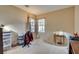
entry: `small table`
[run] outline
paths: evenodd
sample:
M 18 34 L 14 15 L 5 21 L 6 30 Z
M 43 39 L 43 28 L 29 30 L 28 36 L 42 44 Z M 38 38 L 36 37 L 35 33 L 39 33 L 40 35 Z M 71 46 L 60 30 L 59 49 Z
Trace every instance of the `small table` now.
M 54 42 L 57 44 L 64 44 L 64 35 L 60 35 L 54 34 Z

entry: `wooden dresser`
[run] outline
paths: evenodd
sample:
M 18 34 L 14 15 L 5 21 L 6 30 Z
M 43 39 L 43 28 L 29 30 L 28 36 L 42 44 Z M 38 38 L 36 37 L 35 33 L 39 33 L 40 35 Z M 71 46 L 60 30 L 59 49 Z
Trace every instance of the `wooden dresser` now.
M 72 41 L 70 45 L 71 46 L 71 50 L 70 48 L 72 54 L 79 54 L 79 41 Z
M 2 28 L 0 28 L 0 54 L 3 54 L 3 43 L 2 32 Z

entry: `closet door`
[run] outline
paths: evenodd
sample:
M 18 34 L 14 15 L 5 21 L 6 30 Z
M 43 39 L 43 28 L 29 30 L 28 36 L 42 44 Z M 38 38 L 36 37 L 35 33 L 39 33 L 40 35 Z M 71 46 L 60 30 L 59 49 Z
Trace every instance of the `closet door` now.
M 2 28 L 0 28 L 0 54 L 3 54 L 3 43 L 2 32 Z

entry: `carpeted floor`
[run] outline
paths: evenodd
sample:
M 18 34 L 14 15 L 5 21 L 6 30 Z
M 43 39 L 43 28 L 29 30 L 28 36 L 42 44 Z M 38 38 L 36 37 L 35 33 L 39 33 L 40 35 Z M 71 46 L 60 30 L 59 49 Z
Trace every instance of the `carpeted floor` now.
M 67 47 L 65 47 L 57 46 L 46 43 L 40 39 L 38 39 L 34 41 L 33 40 L 32 45 L 30 45 L 29 49 L 26 45 L 23 49 L 22 46 L 18 46 L 13 48 L 12 49 L 5 52 L 3 53 L 6 54 L 67 54 L 68 52 L 68 51 Z

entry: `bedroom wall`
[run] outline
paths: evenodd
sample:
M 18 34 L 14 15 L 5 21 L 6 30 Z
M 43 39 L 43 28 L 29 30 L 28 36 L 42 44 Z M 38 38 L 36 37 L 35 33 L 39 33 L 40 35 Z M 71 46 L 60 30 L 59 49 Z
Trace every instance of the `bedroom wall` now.
M 59 31 L 63 31 L 71 33 L 75 32 L 74 31 L 74 7 L 69 7 L 71 8 L 67 8 L 60 10 L 51 12 L 44 14 L 38 16 L 38 18 L 45 18 L 46 20 L 46 31 L 49 32 Z
M 27 14 L 28 14 L 32 17 L 34 17 L 34 15 L 28 13 L 16 7 L 12 6 L 5 5 L 7 6 L 3 5 L 5 6 L 0 6 L 0 24 L 4 24 L 6 27 L 7 28 L 18 33 L 19 34 L 25 33 L 26 27 L 26 21 L 24 20 L 27 20 Z
M 75 6 L 75 32 L 78 32 L 79 34 L 79 6 Z

